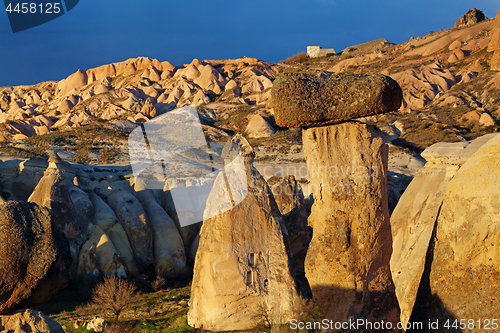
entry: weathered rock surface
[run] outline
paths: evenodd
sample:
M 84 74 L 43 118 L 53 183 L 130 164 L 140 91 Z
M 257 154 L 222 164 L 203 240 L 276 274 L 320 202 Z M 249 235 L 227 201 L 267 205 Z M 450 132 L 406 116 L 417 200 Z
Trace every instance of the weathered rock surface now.
M 475 8 L 471 9 L 473 10 L 468 10 L 465 15 L 463 15 L 460 19 L 456 21 L 455 26 L 455 28 L 457 28 L 481 22 L 487 19 L 487 18 L 482 11 Z
M 442 302 L 443 308 L 460 318 L 466 313 L 472 318 L 493 318 L 500 310 L 498 303 L 492 300 L 500 297 L 499 265 L 500 261 L 500 227 L 497 222 L 500 215 L 500 192 L 498 184 L 500 184 L 500 135 L 496 135 L 477 150 L 462 166 L 448 184 L 437 222 L 432 264 L 430 274 L 430 292 Z M 478 331 L 468 329 L 463 332 L 473 332 Z M 443 309 L 436 309 L 439 314 Z
M 117 216 L 113 211 L 98 195 L 91 193 L 89 197 L 95 209 L 94 221 L 95 225 L 102 229 L 111 240 L 115 248 L 120 259 L 123 260 L 126 270 L 127 276 L 132 277 L 138 275 L 138 269 L 135 263 L 133 250 L 127 235 L 123 227 L 120 223 Z M 88 271 L 93 271 L 93 266 Z
M 65 332 L 61 325 L 41 312 L 34 310 L 28 309 L 12 313 L 14 314 L 0 316 L 0 330 L 4 333 L 12 333 L 10 332 L 19 333 L 27 332 L 38 333 L 65 333 Z
M 252 138 L 256 138 L 271 137 L 275 132 L 273 128 L 270 125 L 262 116 L 257 114 L 252 116 L 249 120 L 248 124 L 245 131 L 247 137 Z
M 71 263 L 71 259 L 68 241 L 63 234 L 54 224 L 47 210 L 32 203 L 24 202 L 10 201 L 0 206 L 0 305 L 0 314 L 6 314 L 18 308 L 40 305 L 50 300 L 62 289 L 66 287 L 69 282 L 68 268 Z
M 80 245 L 86 232 L 87 225 L 89 221 L 78 219 L 79 225 L 76 224 L 77 220 L 75 219 L 74 206 L 67 186 L 66 179 L 62 174 L 62 171 L 56 166 L 49 166 L 28 199 L 28 201 L 33 202 L 41 206 L 49 209 L 56 225 L 69 239 L 73 239 Z
M 311 238 L 307 221 L 308 215 L 304 195 L 300 186 L 293 175 L 285 178 L 286 179 L 273 177 L 267 181 L 280 211 L 283 217 L 284 222 L 287 229 L 291 253 L 292 253 L 295 271 L 304 272 L 304 263 L 307 251 Z
M 108 197 L 108 204 L 113 209 L 128 235 L 137 263 L 140 267 L 144 268 L 153 263 L 153 238 L 152 231 L 148 222 L 147 219 L 146 213 L 137 199 L 130 193 L 121 189 L 119 189 L 112 192 Z
M 165 211 L 158 203 L 153 193 L 149 190 L 141 190 L 135 194 L 144 208 L 153 231 L 153 238 L 155 265 L 155 270 L 158 275 L 170 278 L 174 278 L 182 274 L 186 274 L 186 257 L 183 242 L 175 223 Z
M 294 308 L 297 298 L 297 293 L 291 270 L 290 258 L 286 243 L 286 229 L 272 194 L 264 179 L 252 165 L 251 158 L 244 159 L 240 156 L 234 159 L 217 178 L 208 200 L 205 215 L 213 216 L 216 211 L 222 213 L 204 221 L 202 229 L 195 263 L 188 322 L 192 326 L 212 330 L 225 330 L 248 329 L 255 327 L 266 317 L 274 324 L 287 322 L 295 316 Z M 236 202 L 240 198 L 245 198 L 236 206 L 227 211 L 228 204 L 232 208 L 232 202 L 225 179 L 229 180 L 232 196 Z
M 285 127 L 315 126 L 345 122 L 353 119 L 397 110 L 401 105 L 403 95 L 398 83 L 389 77 L 382 75 L 336 74 L 324 79 L 311 74 L 284 73 L 278 76 L 275 80 L 271 94 L 273 102 L 275 117 L 277 125 Z
M 309 170 L 314 201 L 308 221 L 313 230 L 313 236 L 306 256 L 305 271 L 316 303 L 328 319 L 337 322 L 347 321 L 349 317 L 363 318 L 373 321 L 391 321 L 395 325 L 399 318 L 399 311 L 389 265 L 392 248 L 392 243 L 387 200 L 387 174 L 388 148 L 384 141 L 383 133 L 374 127 L 357 123 L 346 123 L 337 125 L 306 129 L 303 133 L 304 152 Z
M 494 52 L 494 53 L 490 61 L 490 66 L 492 70 L 500 70 L 500 10 L 499 10 L 494 21 L 490 35 L 491 37 L 490 42 L 488 45 L 488 52 Z
M 401 322 L 418 321 L 437 318 L 454 319 L 452 314 L 471 313 L 473 317 L 484 318 L 499 310 L 487 300 L 496 295 L 498 286 L 494 277 L 499 272 L 495 267 L 495 241 L 498 232 L 491 222 L 498 213 L 497 207 L 493 202 L 498 195 L 495 185 L 499 158 L 497 152 L 500 136 L 490 133 L 471 142 L 449 143 L 438 143 L 425 150 L 422 155 L 427 161 L 425 167 L 420 170 L 403 195 L 391 217 L 391 225 L 394 238 L 394 249 L 391 261 L 391 269 L 401 310 Z M 469 286 L 475 286 L 472 291 Z
M 403 194 L 391 217 L 391 225 L 393 237 L 393 253 L 391 259 L 391 269 L 401 312 L 401 321 L 405 323 L 409 321 L 417 294 L 424 268 L 427 251 L 443 199 L 447 183 L 456 169 L 451 166 L 448 168 L 446 164 L 451 155 L 464 150 L 468 143 L 439 143 L 430 147 L 421 154 L 427 159 L 427 164 L 420 170 Z

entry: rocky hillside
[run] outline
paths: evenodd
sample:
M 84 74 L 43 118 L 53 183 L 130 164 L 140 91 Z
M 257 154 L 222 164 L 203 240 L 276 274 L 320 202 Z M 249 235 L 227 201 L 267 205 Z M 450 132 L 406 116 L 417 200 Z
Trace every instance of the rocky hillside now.
M 396 45 L 383 39 L 349 47 L 339 54 L 309 60 L 297 65 L 273 64 L 251 58 L 199 61 L 195 59 L 189 64 L 174 66 L 168 62 L 142 57 L 86 70 L 81 69 L 59 82 L 44 82 L 31 86 L 4 87 L 0 89 L 0 137 L 4 153 L 34 157 L 47 154 L 49 148 L 68 151 L 67 159 L 88 164 L 105 163 L 127 159 L 127 148 L 124 144 L 128 131 L 140 124 L 176 108 L 188 105 L 196 105 L 203 116 L 205 134 L 211 140 L 225 140 L 236 132 L 244 133 L 257 148 L 257 159 L 276 158 L 268 147 L 290 153 L 300 148 L 300 131 L 277 127 L 274 122 L 272 103 L 268 95 L 276 74 L 283 70 L 315 73 L 325 77 L 335 73 L 379 73 L 392 76 L 404 90 L 404 101 L 400 110 L 388 115 L 366 118 L 368 122 L 378 124 L 388 135 L 395 146 L 410 148 L 418 153 L 435 142 L 469 140 L 486 133 L 496 131 L 498 126 L 500 92 L 499 55 L 500 19 L 485 20 L 476 10 L 456 22 L 458 27 L 411 39 L 407 42 Z

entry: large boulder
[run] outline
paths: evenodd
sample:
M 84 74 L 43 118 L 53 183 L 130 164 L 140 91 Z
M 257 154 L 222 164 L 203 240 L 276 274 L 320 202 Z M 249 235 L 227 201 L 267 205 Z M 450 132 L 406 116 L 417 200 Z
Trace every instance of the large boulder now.
M 6 314 L 18 308 L 40 305 L 52 299 L 59 291 L 67 286 L 69 282 L 68 268 L 71 263 L 71 259 L 68 241 L 64 235 L 54 224 L 47 210 L 33 203 L 10 201 L 0 206 L 0 264 L 0 314 Z
M 384 113 L 396 110 L 400 107 L 403 96 L 402 91 L 397 82 L 389 77 L 378 74 L 374 75 L 358 74 L 336 74 L 324 79 L 313 74 L 299 73 L 284 73 L 276 77 L 271 94 L 273 103 L 276 122 L 279 126 L 286 127 L 315 126 L 345 122 L 352 119 Z
M 291 266 L 286 229 L 272 194 L 264 179 L 252 165 L 251 158 L 239 155 L 218 175 L 207 202 L 204 216 L 214 216 L 204 220 L 200 235 L 199 244 L 195 262 L 188 322 L 191 326 L 211 330 L 241 330 L 250 329 L 268 319 L 270 324 L 286 324 L 297 315 L 294 310 L 297 299 L 297 291 L 291 272 Z M 233 202 L 241 202 L 234 207 Z
M 18 333 L 28 332 L 39 333 L 65 333 L 63 327 L 58 323 L 41 312 L 30 309 L 14 312 L 13 314 L 0 316 L 0 331 L 9 333 L 11 332 Z
M 346 322 L 352 316 L 378 322 L 382 320 L 392 322 L 394 327 L 399 319 L 399 311 L 389 265 L 392 243 L 387 197 L 387 178 L 388 148 L 385 143 L 383 133 L 374 127 L 358 123 L 344 123 L 342 124 L 308 129 L 303 132 L 304 151 L 309 171 L 314 201 L 308 221 L 313 230 L 313 236 L 306 256 L 305 271 L 316 303 L 322 311 L 326 318 L 335 322 Z

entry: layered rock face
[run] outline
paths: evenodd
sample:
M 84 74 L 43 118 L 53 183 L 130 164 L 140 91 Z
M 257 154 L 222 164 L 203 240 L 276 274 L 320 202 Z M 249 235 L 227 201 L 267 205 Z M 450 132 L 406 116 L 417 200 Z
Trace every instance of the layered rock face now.
M 253 328 L 267 318 L 274 324 L 285 324 L 295 316 L 294 307 L 297 300 L 297 291 L 291 272 L 291 261 L 287 244 L 287 234 L 281 215 L 271 192 L 264 179 L 252 165 L 251 157 L 243 159 L 240 154 L 218 175 L 207 202 L 205 216 L 214 216 L 214 213 L 223 212 L 214 217 L 204 220 L 200 235 L 199 245 L 195 263 L 188 322 L 191 326 L 212 330 L 236 330 Z M 228 211 L 233 202 L 243 197 L 243 201 Z
M 388 150 L 382 132 L 371 126 L 357 123 L 345 123 L 338 125 L 307 129 L 303 133 L 304 152 L 311 177 L 311 185 L 315 201 L 308 221 L 313 230 L 313 235 L 306 257 L 305 270 L 315 301 L 329 320 L 338 321 L 346 321 L 350 317 L 398 322 L 399 311 L 389 267 L 392 243 L 387 200 L 387 170 Z
M 17 308 L 35 306 L 48 301 L 69 283 L 68 270 L 71 260 L 69 245 L 65 237 L 54 224 L 47 210 L 32 203 L 10 201 L 0 206 L 0 230 L 9 232 L 0 232 L 0 314 L 6 314 Z
M 391 261 L 391 268 L 401 309 L 401 321 L 420 321 L 430 319 L 461 319 L 466 312 L 470 318 L 489 318 L 499 311 L 498 305 L 490 300 L 498 296 L 498 242 L 500 231 L 495 222 L 500 206 L 497 199 L 500 195 L 498 188 L 498 178 L 500 138 L 499 134 L 489 134 L 471 142 L 449 143 L 438 143 L 425 150 L 421 155 L 429 162 L 419 172 L 403 195 L 391 218 L 392 231 L 394 236 L 394 252 Z M 463 332 L 474 332 L 474 329 L 467 329 Z
M 403 97 L 401 89 L 396 81 L 384 75 L 376 75 L 336 74 L 324 79 L 311 74 L 286 73 L 277 76 L 271 94 L 274 108 L 276 123 L 282 127 L 317 126 L 338 123 L 361 117 L 384 113 L 398 109 Z M 370 95 L 365 95 L 368 90 Z

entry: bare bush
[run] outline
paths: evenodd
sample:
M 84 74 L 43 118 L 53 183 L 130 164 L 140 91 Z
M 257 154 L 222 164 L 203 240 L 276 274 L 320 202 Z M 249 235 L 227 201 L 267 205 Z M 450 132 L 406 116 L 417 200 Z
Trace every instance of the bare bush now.
M 290 57 L 283 61 L 281 62 L 290 65 L 292 65 L 302 63 L 308 60 L 309 59 L 309 55 L 305 52 L 301 52 Z
M 104 281 L 96 286 L 92 294 L 92 303 L 104 310 L 108 310 L 118 319 L 121 312 L 128 307 L 138 294 L 137 289 L 133 284 L 123 279 L 118 278 L 114 276 L 106 276 Z

